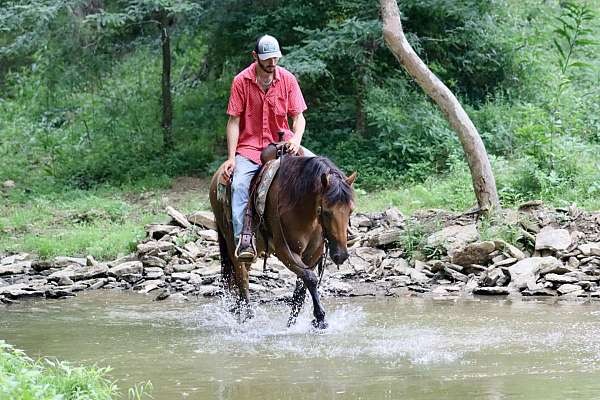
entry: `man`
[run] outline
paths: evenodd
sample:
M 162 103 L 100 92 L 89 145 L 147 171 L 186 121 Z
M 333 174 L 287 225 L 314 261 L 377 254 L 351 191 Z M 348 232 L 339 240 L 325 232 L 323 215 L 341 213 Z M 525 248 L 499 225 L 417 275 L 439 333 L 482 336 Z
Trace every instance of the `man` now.
M 245 211 L 247 206 L 251 179 L 260 167 L 260 152 L 271 143 L 279 141 L 278 133 L 283 132 L 289 151 L 294 154 L 298 152 L 306 124 L 303 113 L 307 108 L 297 81 L 293 74 L 281 67 L 277 66 L 281 54 L 278 42 L 273 36 L 265 35 L 258 39 L 252 55 L 254 62 L 233 79 L 227 111 L 229 118 L 226 129 L 228 148 L 228 159 L 222 164 L 226 180 L 233 176 L 232 189 L 232 214 L 234 237 L 237 244 L 236 255 L 240 261 L 252 261 L 257 255 L 253 244 L 252 219 Z M 304 149 L 304 156 L 315 156 L 310 152 Z M 288 124 L 288 115 L 292 121 L 292 130 Z

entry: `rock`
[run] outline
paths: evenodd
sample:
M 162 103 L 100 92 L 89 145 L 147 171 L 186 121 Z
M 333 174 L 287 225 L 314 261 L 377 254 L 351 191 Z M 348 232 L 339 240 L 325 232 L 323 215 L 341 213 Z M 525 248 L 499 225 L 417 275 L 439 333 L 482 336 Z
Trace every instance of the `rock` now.
M 205 252 L 200 249 L 196 243 L 193 242 L 189 242 L 184 245 L 185 250 L 189 253 L 192 258 L 196 258 L 202 256 L 204 256 Z
M 206 286 L 202 286 L 199 290 L 198 295 L 206 297 L 212 297 L 220 294 L 222 289 L 218 286 L 214 285 L 204 285 Z
M 217 228 L 214 215 L 211 211 L 197 211 L 186 217 L 190 223 L 209 229 L 216 230 Z
M 360 257 L 352 256 L 350 256 L 344 266 L 349 266 L 352 268 L 352 272 L 360 273 L 361 272 L 365 272 L 371 268 L 371 264 Z
M 544 267 L 540 270 L 540 275 L 544 275 L 552 273 L 555 274 L 564 274 L 572 271 L 572 269 L 564 265 L 559 262 L 554 264 L 548 265 Z
M 469 225 L 455 225 L 447 227 L 429 236 L 427 240 L 427 245 L 431 247 L 436 247 L 441 246 L 449 250 L 453 248 L 459 247 L 467 243 L 475 241 L 480 237 L 475 224 L 471 224 Z
M 496 267 L 509 266 L 515 264 L 518 260 L 517 258 L 511 257 L 512 258 L 507 258 L 501 261 L 495 263 L 490 267 Z
M 198 264 L 174 264 L 173 266 L 172 264 L 173 271 L 177 273 L 182 272 L 190 272 L 198 268 Z
M 532 257 L 524 259 L 509 267 L 508 269 L 511 279 L 510 286 L 520 290 L 527 288 L 528 282 L 533 282 L 534 285 L 539 276 L 540 270 L 550 267 L 554 267 L 561 264 L 555 257 Z
M 12 189 L 16 187 L 16 185 L 14 181 L 12 180 L 7 180 L 3 182 L 3 188 L 8 189 Z
M 79 264 L 77 265 L 83 266 L 87 265 L 87 259 L 85 258 L 67 257 L 59 256 L 54 258 L 54 264 L 57 266 L 61 267 L 68 266 L 74 264 Z
M 536 236 L 535 246 L 535 250 L 565 251 L 571 244 L 571 237 L 569 233 L 566 229 L 555 229 L 551 227 L 547 226 L 542 228 Z
M 172 274 L 171 275 L 172 279 L 180 280 L 184 281 L 188 281 L 190 279 L 192 274 L 189 272 L 176 272 Z
M 218 235 L 216 231 L 212 230 L 201 230 L 197 232 L 198 236 L 203 240 L 209 241 L 212 242 L 218 242 Z
M 397 209 L 397 208 L 393 207 L 392 208 L 388 208 L 384 213 L 384 218 L 388 225 L 391 226 L 395 227 L 399 227 L 403 225 L 405 219 L 401 212 Z
M 472 264 L 478 264 L 482 265 L 487 263 L 491 259 L 490 254 L 495 251 L 495 242 L 490 241 L 471 243 L 454 249 L 451 253 L 451 259 L 452 263 L 464 266 Z
M 61 286 L 70 286 L 74 284 L 74 281 L 69 278 L 70 277 L 65 276 L 61 276 L 60 278 L 59 276 L 57 283 Z
M 108 270 L 108 274 L 115 277 L 120 278 L 125 275 L 132 274 L 143 274 L 143 266 L 142 262 L 138 261 L 131 261 L 124 263 L 120 264 Z
M 202 266 L 192 271 L 192 273 L 197 274 L 201 276 L 206 276 L 220 274 L 221 272 L 221 265 L 219 264 L 207 264 L 209 265 Z
M 499 286 L 503 286 L 506 281 L 506 277 L 500 268 L 490 268 L 485 274 L 482 278 L 482 284 L 488 287 Z
M 370 246 L 377 247 L 384 246 L 399 242 L 402 236 L 402 230 L 395 228 L 383 231 L 379 233 L 368 235 L 367 241 Z
M 145 268 L 155 267 L 163 269 L 166 265 L 166 261 L 161 258 L 154 256 L 144 255 L 146 256 L 141 257 L 140 261 L 142 262 Z
M 517 260 L 521 260 L 527 257 L 526 256 L 521 250 L 520 250 L 516 247 L 502 240 L 496 240 L 494 241 L 497 250 L 503 251 L 509 254 L 512 258 L 516 258 Z
M 455 281 L 467 282 L 469 278 L 465 275 L 447 266 L 444 267 L 444 272 L 448 275 Z
M 18 253 L 20 254 L 16 254 L 2 258 L 0 262 L 0 265 L 7 265 L 17 263 L 23 261 L 32 261 L 32 264 L 34 260 L 32 260 L 32 255 L 27 253 Z
M 22 262 L 18 263 L 0 266 L 0 276 L 14 275 L 21 274 L 25 273 L 27 267 L 31 265 L 31 263 L 29 262 Z
M 582 253 L 585 256 L 589 256 L 593 255 L 596 256 L 600 256 L 600 242 L 592 242 L 594 243 L 589 243 L 583 244 L 578 246 L 578 248 Z
M 173 250 L 176 246 L 172 243 L 167 241 L 149 241 L 147 242 L 138 244 L 137 249 L 140 254 L 148 254 L 153 255 L 162 252 Z
M 566 283 L 574 283 L 578 281 L 578 279 L 574 277 L 564 275 L 560 275 L 552 273 L 550 273 L 545 275 L 545 280 L 550 282 L 563 284 Z
M 580 290 L 581 290 L 581 287 L 579 285 L 571 284 L 564 284 L 560 286 L 559 286 L 557 290 L 561 295 L 563 295 Z
M 164 289 L 160 291 L 154 299 L 154 301 L 161 301 L 167 299 L 170 295 L 168 289 Z
M 156 279 L 164 276 L 164 272 L 162 268 L 158 267 L 145 267 L 144 269 L 144 273 L 147 279 Z
M 382 250 L 370 247 L 359 247 L 354 249 L 354 253 L 359 257 L 365 261 L 376 266 L 379 266 L 386 255 L 384 251 Z
M 527 289 L 522 291 L 521 293 L 525 296 L 556 296 L 557 292 L 554 290 L 546 288 L 536 288 L 534 289 Z
M 187 228 L 191 227 L 191 224 L 186 217 L 186 216 L 172 207 L 167 205 L 166 210 L 167 214 L 171 216 L 176 223 L 185 228 Z
M 107 264 L 104 263 L 91 266 L 84 266 L 77 264 L 72 264 L 58 271 L 54 272 L 48 276 L 48 279 L 58 281 L 62 278 L 68 278 L 74 281 L 78 281 L 106 276 L 108 272 L 108 268 Z
M 359 213 L 351 217 L 352 225 L 358 227 L 366 227 L 368 228 L 373 226 L 371 219 L 367 216 Z
M 156 239 L 160 239 L 166 235 L 173 235 L 178 233 L 182 230 L 179 226 L 164 224 L 150 224 L 145 226 L 145 230 L 147 233 L 149 238 Z
M 508 295 L 509 291 L 507 287 L 503 287 L 497 286 L 495 287 L 478 287 L 473 290 L 474 295 L 475 294 L 482 295 Z
M 413 270 L 405 259 L 400 258 L 398 259 L 394 259 L 393 262 L 392 272 L 399 275 L 410 275 Z

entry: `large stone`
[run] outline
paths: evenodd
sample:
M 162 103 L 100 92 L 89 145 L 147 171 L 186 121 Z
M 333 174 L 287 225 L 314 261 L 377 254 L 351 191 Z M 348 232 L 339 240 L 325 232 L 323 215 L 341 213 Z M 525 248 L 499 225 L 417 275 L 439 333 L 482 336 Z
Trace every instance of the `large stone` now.
M 392 208 L 388 208 L 384 213 L 384 218 L 388 225 L 396 227 L 399 227 L 403 225 L 405 219 L 401 212 L 397 209 L 397 208 L 393 207 Z
M 13 275 L 21 274 L 25 273 L 27 268 L 31 265 L 31 262 L 27 261 L 25 262 L 20 262 L 13 264 L 6 265 L 0 266 L 0 276 Z
M 166 235 L 175 234 L 181 231 L 180 227 L 174 225 L 162 224 L 151 224 L 144 227 L 149 237 L 155 239 L 159 239 Z
M 434 247 L 442 246 L 448 250 L 459 247 L 467 243 L 474 242 L 480 237 L 475 224 L 471 224 L 469 225 L 455 225 L 447 227 L 429 236 L 427 240 L 427 246 Z
M 147 242 L 138 244 L 137 249 L 140 254 L 155 254 L 160 252 L 164 252 L 175 249 L 175 245 L 173 243 L 166 241 L 149 241 Z
M 185 228 L 187 228 L 191 227 L 191 223 L 188 220 L 186 216 L 172 207 L 167 205 L 166 210 L 166 211 L 173 219 L 176 222 L 181 226 Z
M 191 223 L 195 225 L 201 226 L 207 229 L 217 230 L 215 219 L 213 212 L 207 211 L 196 211 L 187 217 L 187 220 Z
M 143 265 L 141 261 L 133 261 L 129 262 L 123 263 L 117 266 L 110 268 L 108 272 L 110 276 L 114 276 L 118 278 L 122 277 L 125 275 L 135 275 L 143 273 Z
M 494 242 L 496 246 L 496 249 L 502 251 L 506 252 L 510 257 L 515 258 L 518 260 L 522 260 L 522 259 L 526 258 L 526 256 L 523 252 L 513 245 L 502 240 L 495 240 Z
M 364 272 L 370 269 L 371 265 L 369 262 L 360 257 L 354 256 L 350 256 L 347 261 L 347 264 L 351 266 L 353 268 L 354 272 L 361 273 L 359 272 Z
M 155 279 L 160 278 L 164 276 L 164 272 L 162 268 L 158 267 L 146 267 L 145 269 L 144 267 L 144 272 L 147 279 Z
M 569 294 L 567 293 L 575 292 L 581 290 L 581 288 L 579 285 L 571 284 L 564 284 L 559 287 L 558 287 L 557 291 L 562 295 Z
M 600 242 L 592 242 L 590 243 L 583 244 L 579 246 L 578 247 L 578 248 L 582 253 L 585 256 L 600 256 Z
M 357 214 L 351 217 L 352 225 L 358 227 L 371 227 L 373 224 L 370 218 L 367 216 L 363 214 Z
M 402 237 L 402 230 L 396 228 L 392 228 L 381 232 L 373 234 L 368 236 L 368 243 L 370 246 L 377 247 L 384 246 L 399 242 Z
M 509 267 L 508 269 L 511 279 L 510 286 L 520 290 L 527 288 L 528 283 L 535 284 L 539 276 L 541 270 L 545 268 L 561 265 L 560 261 L 553 257 L 532 257 L 524 259 Z
M 473 290 L 473 293 L 479 295 L 508 295 L 509 291 L 507 287 L 503 287 L 499 286 L 497 287 L 478 287 Z
M 57 256 L 59 257 L 55 257 L 54 262 L 56 266 L 65 267 L 63 266 L 68 266 L 73 264 L 77 264 L 83 266 L 87 265 L 87 259 L 85 258 L 67 257 L 61 256 Z
M 545 280 L 550 282 L 557 283 L 565 284 L 566 283 L 573 283 L 578 282 L 578 279 L 575 277 L 564 275 L 562 275 L 551 273 L 545 275 Z
M 216 242 L 218 241 L 218 235 L 216 231 L 209 229 L 207 230 L 202 230 L 197 232 L 198 236 L 202 239 L 207 241 Z
M 503 286 L 506 281 L 506 277 L 500 268 L 492 268 L 487 271 L 483 277 L 482 282 L 484 286 L 492 287 L 495 286 Z
M 493 241 L 486 241 L 482 242 L 471 243 L 453 250 L 451 256 L 452 263 L 464 266 L 472 264 L 484 265 L 488 263 L 491 258 L 490 254 L 495 251 L 496 247 Z
M 563 251 L 567 249 L 571 244 L 571 237 L 569 233 L 566 229 L 557 229 L 547 226 L 542 228 L 536 236 L 535 246 L 535 250 L 540 250 Z
M 326 289 L 332 292 L 339 294 L 348 294 L 352 292 L 353 288 L 350 284 L 336 280 L 329 280 L 326 285 Z
M 66 267 L 49 275 L 47 279 L 57 281 L 61 279 L 66 278 L 77 281 L 95 278 L 102 277 L 106 276 L 109 270 L 107 264 L 102 263 L 97 265 L 89 266 L 82 266 L 77 264 L 73 264 Z
M 164 268 L 166 265 L 166 261 L 159 257 L 146 255 L 139 260 L 143 263 L 144 267 L 151 267 Z

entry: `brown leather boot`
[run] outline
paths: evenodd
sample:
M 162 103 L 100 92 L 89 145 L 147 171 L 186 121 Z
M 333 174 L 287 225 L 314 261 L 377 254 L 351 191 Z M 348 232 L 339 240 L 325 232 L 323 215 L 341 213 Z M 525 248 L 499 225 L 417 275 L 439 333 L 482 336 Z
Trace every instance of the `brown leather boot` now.
M 239 242 L 236 248 L 235 254 L 239 261 L 250 262 L 254 261 L 256 257 L 256 250 L 254 240 L 253 226 L 253 222 L 252 213 L 247 206 L 246 212 L 244 218 L 242 231 L 240 237 Z

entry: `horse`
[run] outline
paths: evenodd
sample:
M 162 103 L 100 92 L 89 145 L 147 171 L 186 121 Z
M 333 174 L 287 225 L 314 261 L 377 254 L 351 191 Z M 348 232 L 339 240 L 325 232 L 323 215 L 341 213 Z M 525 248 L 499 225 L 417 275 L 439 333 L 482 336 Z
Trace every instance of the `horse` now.
M 325 312 L 320 300 L 317 288 L 319 280 L 315 270 L 325 253 L 327 243 L 330 257 L 339 266 L 348 258 L 347 243 L 347 232 L 350 216 L 354 207 L 354 192 L 352 187 L 356 177 L 356 171 L 348 177 L 326 157 L 305 157 L 285 155 L 280 158 L 280 166 L 274 177 L 266 197 L 265 211 L 258 228 L 255 223 L 257 254 L 275 254 L 280 261 L 298 277 L 292 299 L 292 307 L 287 326 L 293 325 L 302 307 L 307 289 L 312 298 L 314 319 L 312 323 L 316 328 L 323 329 L 327 327 Z M 238 261 L 236 257 L 231 216 L 226 214 L 223 201 L 219 200 L 218 185 L 222 185 L 222 166 L 213 176 L 210 189 L 210 202 L 216 220 L 224 286 L 238 296 L 238 309 L 248 310 L 244 319 L 253 315 L 249 305 L 249 289 L 248 274 L 251 264 Z M 229 186 L 226 193 L 230 196 Z

